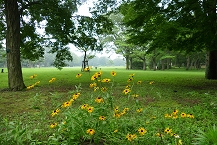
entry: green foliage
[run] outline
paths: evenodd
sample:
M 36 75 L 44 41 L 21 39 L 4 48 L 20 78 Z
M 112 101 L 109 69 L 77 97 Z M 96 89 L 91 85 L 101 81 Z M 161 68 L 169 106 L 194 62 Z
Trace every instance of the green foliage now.
M 216 129 L 209 128 L 208 131 L 206 126 L 216 124 L 215 116 L 216 94 L 214 81 L 211 82 L 203 78 L 203 72 L 189 71 L 151 71 L 124 71 L 124 68 L 102 68 L 102 73 L 92 69 L 88 72 L 80 72 L 80 68 L 65 68 L 61 71 L 51 68 L 45 68 L 33 69 L 24 69 L 24 78 L 27 84 L 34 84 L 39 81 L 41 82 L 25 92 L 3 92 L 0 98 L 1 101 L 0 110 L 3 115 L 0 121 L 0 144 L 94 144 L 182 144 L 187 144 L 198 143 L 194 138 L 196 134 L 200 134 L 199 130 L 205 131 L 210 136 L 215 135 Z M 142 126 L 147 132 L 141 136 L 139 130 Z M 102 74 L 98 78 L 94 80 L 92 76 L 100 73 Z M 87 109 L 80 107 L 87 103 L 89 107 L 94 108 Z M 115 69 L 117 76 L 111 76 L 111 71 Z M 99 116 L 104 116 L 106 120 L 100 120 Z M 92 135 L 88 129 L 93 129 L 95 131 Z M 108 89 L 102 92 L 102 88 Z M 210 137 L 211 140 L 216 137 Z M 130 92 L 126 91 L 130 88 Z M 75 77 L 79 74 L 80 77 Z
M 19 6 L 19 10 L 21 19 L 20 23 L 21 27 L 20 32 L 17 31 L 17 33 L 21 33 L 21 53 L 23 59 L 28 59 L 34 61 L 44 56 L 44 48 L 47 47 L 51 48 L 52 53 L 57 53 L 56 58 L 53 65 L 60 69 L 61 67 L 66 66 L 65 60 L 70 61 L 72 60 L 72 57 L 67 48 L 65 48 L 68 44 L 72 44 L 78 47 L 87 47 L 91 50 L 102 50 L 102 47 L 99 41 L 98 36 L 103 34 L 110 33 L 112 28 L 112 24 L 105 14 L 108 8 L 107 6 L 115 3 L 115 1 L 107 1 L 105 6 L 105 2 L 96 4 L 97 7 L 100 8 L 101 12 L 99 11 L 90 17 L 86 16 L 77 15 L 76 13 L 78 8 L 82 3 L 80 0 L 76 1 L 43 0 L 39 1 L 16 1 Z M 2 20 L 0 23 L 0 29 L 1 31 L 0 40 L 4 39 L 3 35 L 6 29 L 5 16 L 3 9 L 1 9 L 0 19 Z M 0 4 L 4 8 L 4 4 L 2 1 Z
M 192 2 L 191 0 L 183 1 L 153 1 L 149 0 L 145 2 L 141 0 L 136 0 L 125 4 L 120 7 L 120 11 L 124 16 L 124 21 L 127 26 L 130 26 L 130 42 L 141 45 L 146 44 L 150 44 L 149 50 L 159 49 L 180 50 L 184 50 L 188 52 L 200 50 L 206 48 L 210 50 L 217 49 L 212 46 L 214 41 L 217 39 L 213 37 L 216 32 L 216 26 L 212 25 L 212 23 L 215 19 L 216 12 L 211 13 L 211 8 L 216 9 L 216 5 L 213 3 L 204 1 L 200 3 L 201 2 L 196 1 Z M 206 22 L 209 21 L 209 23 Z
M 211 128 L 210 125 L 205 131 L 199 130 L 198 134 L 197 132 L 195 139 L 194 137 L 195 142 L 192 144 L 197 145 L 202 145 L 209 144 L 216 145 L 217 143 L 217 130 L 215 125 L 214 124 Z

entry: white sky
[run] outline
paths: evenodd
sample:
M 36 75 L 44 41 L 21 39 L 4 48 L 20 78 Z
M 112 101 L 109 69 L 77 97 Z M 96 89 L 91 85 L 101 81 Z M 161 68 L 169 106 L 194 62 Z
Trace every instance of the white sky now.
M 86 2 L 78 8 L 78 12 L 77 14 L 85 16 L 91 16 L 90 11 L 89 13 L 89 8 L 93 6 L 93 2 L 96 0 L 87 0 L 87 2 Z M 103 56 L 108 57 L 111 59 L 114 59 L 120 57 L 118 58 L 123 58 L 123 56 L 115 53 L 114 51 L 109 52 L 109 53 L 105 51 L 106 47 L 102 52 L 96 52 L 96 56 L 101 57 Z M 68 46 L 70 47 L 72 52 L 76 53 L 76 55 L 81 56 L 84 54 L 75 47 L 76 46 L 70 45 Z

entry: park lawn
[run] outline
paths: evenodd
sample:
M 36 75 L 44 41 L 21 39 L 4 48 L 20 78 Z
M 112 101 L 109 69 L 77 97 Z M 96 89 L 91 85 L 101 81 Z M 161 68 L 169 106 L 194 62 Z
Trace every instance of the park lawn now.
M 161 71 L 126 70 L 120 67 L 115 68 L 105 67 L 97 69 L 93 69 L 89 72 L 81 72 L 79 68 L 65 68 L 60 71 L 55 68 L 23 68 L 23 75 L 24 81 L 27 87 L 40 81 L 34 88 L 25 91 L 17 92 L 0 92 L 0 115 L 1 119 L 0 126 L 0 132 L 4 132 L 0 136 L 1 144 L 8 142 L 19 144 L 25 143 L 46 144 L 57 144 L 61 142 L 72 142 L 80 144 L 90 142 L 109 144 L 124 144 L 128 143 L 141 144 L 145 140 L 149 139 L 148 144 L 165 144 L 172 143 L 177 144 L 181 139 L 184 144 L 196 143 L 195 138 L 201 129 L 203 132 L 207 127 L 211 127 L 217 123 L 215 115 L 217 115 L 217 101 L 216 97 L 217 93 L 217 81 L 213 80 L 206 80 L 204 77 L 204 71 L 187 71 L 178 69 Z M 98 97 L 102 97 L 107 105 L 102 112 L 110 121 L 104 121 L 104 128 L 102 129 L 96 119 L 89 116 L 87 122 L 83 121 L 85 117 L 79 110 L 80 106 L 86 103 L 94 105 L 94 108 L 100 112 L 104 106 L 96 106 L 93 101 Z M 56 122 L 60 122 L 68 119 L 69 122 L 76 122 L 79 117 L 82 121 L 80 129 L 84 129 L 90 127 L 96 127 L 97 123 L 98 130 L 93 139 L 92 135 L 79 132 L 79 128 L 74 127 L 74 132 L 71 131 L 72 125 L 68 124 L 66 128 L 70 134 L 62 134 L 59 130 L 62 126 L 50 129 L 50 125 Z M 105 78 L 112 79 L 108 84 L 99 83 L 100 89 L 107 86 L 108 90 L 105 94 L 100 91 L 94 94 L 93 89 L 88 86 L 94 82 L 89 78 L 101 70 L 102 71 L 101 80 Z M 111 115 L 112 109 L 118 106 L 120 109 L 129 108 L 129 113 L 124 112 L 120 120 L 114 120 Z M 75 92 L 81 92 L 80 97 L 74 101 L 72 105 L 66 109 L 62 107 L 63 103 L 68 101 Z M 7 88 L 7 73 L 0 73 L 1 82 L 0 89 Z M 141 126 L 147 127 L 147 133 L 146 138 L 134 132 Z M 164 132 L 166 128 L 173 128 L 173 132 L 177 134 L 181 138 L 176 138 L 168 136 L 172 129 L 168 132 Z M 180 117 L 182 113 L 193 114 L 193 118 L 187 120 L 183 120 L 184 116 Z M 51 112 L 58 108 L 61 108 L 58 117 L 52 117 Z M 109 129 L 115 129 L 119 123 L 119 133 L 116 137 Z M 125 95 L 123 91 L 129 83 L 131 92 Z M 110 71 L 114 71 L 118 74 L 113 78 Z M 78 137 L 76 138 L 63 138 L 68 135 Z M 72 114 L 70 114 L 73 110 L 75 118 L 71 118 Z M 53 78 L 57 79 L 51 83 L 48 82 Z M 80 78 L 76 78 L 77 74 L 82 74 Z M 164 134 L 164 138 L 155 135 Z M 131 82 L 127 82 L 130 77 L 133 78 Z M 94 112 L 92 116 L 100 116 Z M 138 94 L 137 98 L 131 96 L 136 94 Z M 143 83 L 137 84 L 138 80 Z M 142 109 L 141 113 L 136 110 Z M 34 78 L 29 77 L 35 74 Z M 110 132 L 110 134 L 104 132 Z

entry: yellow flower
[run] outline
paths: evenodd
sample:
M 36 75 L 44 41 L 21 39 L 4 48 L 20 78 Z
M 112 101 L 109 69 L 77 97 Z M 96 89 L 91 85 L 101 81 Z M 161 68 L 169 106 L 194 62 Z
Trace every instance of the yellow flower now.
M 161 137 L 164 135 L 160 133 L 156 133 L 156 136 Z
M 118 108 L 120 107 L 116 106 L 114 109 L 114 112 L 118 113 L 116 112 L 118 112 Z
M 73 93 L 72 99 L 75 100 L 80 96 L 80 93 L 78 92 L 74 94 Z
M 57 126 L 57 123 L 52 123 L 50 126 L 50 128 L 53 128 Z
M 192 114 L 187 114 L 187 117 L 190 118 L 194 118 L 194 115 Z
M 123 112 L 124 111 L 125 112 L 129 110 L 129 108 L 124 108 Z
M 182 145 L 182 140 L 180 138 L 178 141 L 178 145 Z
M 128 84 L 125 88 L 125 89 L 129 89 L 130 88 L 130 84 Z
M 86 104 L 83 104 L 81 107 L 81 109 L 88 109 L 86 108 L 90 105 Z
M 104 101 L 102 97 L 97 97 L 95 100 L 95 102 L 100 103 L 104 103 Z
M 128 76 L 133 77 L 134 77 L 135 74 L 131 74 Z
M 137 84 L 141 84 L 142 82 L 143 81 L 138 81 Z
M 38 74 L 35 74 L 29 77 L 32 79 L 35 78 L 37 75 Z
M 34 88 L 34 85 L 31 85 L 27 87 L 27 89 L 31 89 Z
M 95 107 L 88 107 L 87 109 L 89 113 L 92 113 L 94 108 Z
M 94 129 L 89 129 L 85 132 L 87 132 L 87 134 L 92 135 L 96 132 L 95 131 Z
M 116 76 L 116 72 L 114 71 L 112 71 L 111 74 L 113 77 Z
M 167 118 L 171 118 L 173 116 L 169 114 L 165 114 L 164 117 Z
M 55 78 L 51 78 L 49 81 L 49 83 L 51 83 L 55 81 L 57 79 Z
M 124 89 L 123 92 L 125 95 L 129 93 L 131 90 L 129 89 Z
M 126 139 L 127 137 L 128 141 L 131 141 L 135 139 L 136 138 L 137 138 L 136 134 L 127 134 Z
M 102 92 L 106 92 L 107 90 L 107 88 L 106 87 L 102 87 L 101 90 Z
M 133 78 L 132 77 L 128 78 L 128 81 L 126 82 L 130 82 L 133 81 Z
M 146 130 L 142 127 L 141 126 L 138 130 L 139 134 L 142 136 L 148 131 Z
M 175 115 L 171 118 L 173 119 L 177 119 L 178 117 L 178 115 Z
M 102 82 L 110 82 L 112 80 L 106 78 L 101 81 Z
M 174 110 L 172 114 L 175 115 L 177 115 L 178 111 L 177 109 L 175 110 Z
M 117 133 L 118 131 L 118 129 L 114 130 L 114 133 Z
M 119 113 L 116 113 L 115 112 L 114 117 L 119 118 L 120 118 L 121 115 Z
M 139 114 L 140 113 L 144 110 L 141 108 L 140 108 L 136 110 Z
M 62 104 L 62 106 L 63 108 L 68 107 L 71 105 L 71 102 L 69 101 L 65 102 Z
M 183 118 L 187 117 L 186 113 L 183 113 L 182 111 L 181 116 Z
M 126 111 L 123 111 L 119 114 L 122 115 L 126 114 Z
M 94 87 L 94 92 L 96 92 L 99 88 L 100 87 Z
M 58 114 L 60 111 L 61 110 L 57 109 L 53 111 L 51 115 L 52 117 Z
M 35 85 L 37 85 L 41 82 L 39 81 L 34 84 Z
M 168 128 L 167 128 L 163 131 L 168 134 L 172 132 L 172 129 Z
M 99 119 L 103 121 L 106 120 L 106 117 L 102 116 L 100 116 Z
M 95 82 L 90 84 L 90 88 L 96 87 L 97 85 Z
M 154 81 L 152 81 L 148 83 L 151 85 L 155 82 Z
M 76 78 L 79 78 L 83 75 L 79 73 L 78 73 L 76 76 Z
M 132 97 L 134 98 L 138 98 L 139 95 L 137 94 L 133 94 Z
M 91 80 L 96 80 L 98 77 L 99 76 L 94 74 L 91 78 Z
M 87 71 L 86 72 L 91 70 L 89 69 L 91 68 L 87 67 L 83 69 L 85 70 L 83 71 Z

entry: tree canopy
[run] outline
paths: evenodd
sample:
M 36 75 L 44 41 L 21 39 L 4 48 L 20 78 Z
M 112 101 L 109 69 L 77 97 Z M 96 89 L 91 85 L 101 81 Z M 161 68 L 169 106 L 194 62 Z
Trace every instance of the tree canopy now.
M 124 4 L 120 7 L 120 11 L 124 16 L 124 21 L 127 26 L 132 28 L 128 32 L 130 33 L 130 37 L 128 41 L 135 44 L 139 45 L 150 44 L 149 51 L 157 49 L 161 49 L 178 50 L 188 52 L 196 51 L 207 50 L 206 78 L 211 79 L 217 79 L 217 36 L 216 38 L 217 30 L 217 19 L 216 10 L 217 2 L 213 0 L 200 1 L 190 0 L 176 0 L 172 1 L 160 0 L 149 0 L 145 1 L 141 0 L 136 0 Z
M 71 60 L 73 59 L 69 50 L 68 44 L 72 44 L 81 47 L 88 47 L 94 50 L 102 50 L 102 46 L 99 41 L 98 36 L 110 32 L 112 28 L 112 24 L 107 15 L 106 14 L 111 6 L 114 7 L 115 0 L 110 0 L 105 3 L 100 0 L 96 2 L 91 11 L 91 17 L 83 16 L 76 14 L 78 7 L 85 1 L 81 0 L 74 1 L 66 0 L 65 1 L 59 0 L 29 0 L 25 1 L 21 0 L 5 0 L 0 2 L 0 38 L 1 40 L 6 39 L 7 64 L 8 72 L 9 88 L 13 90 L 21 90 L 26 87 L 23 82 L 22 73 L 20 62 L 20 57 L 27 59 L 36 60 L 44 56 L 44 47 L 51 48 L 50 53 L 56 53 L 56 58 L 52 65 L 60 68 L 66 65 L 65 60 Z M 42 35 L 36 30 L 42 29 L 46 32 Z

